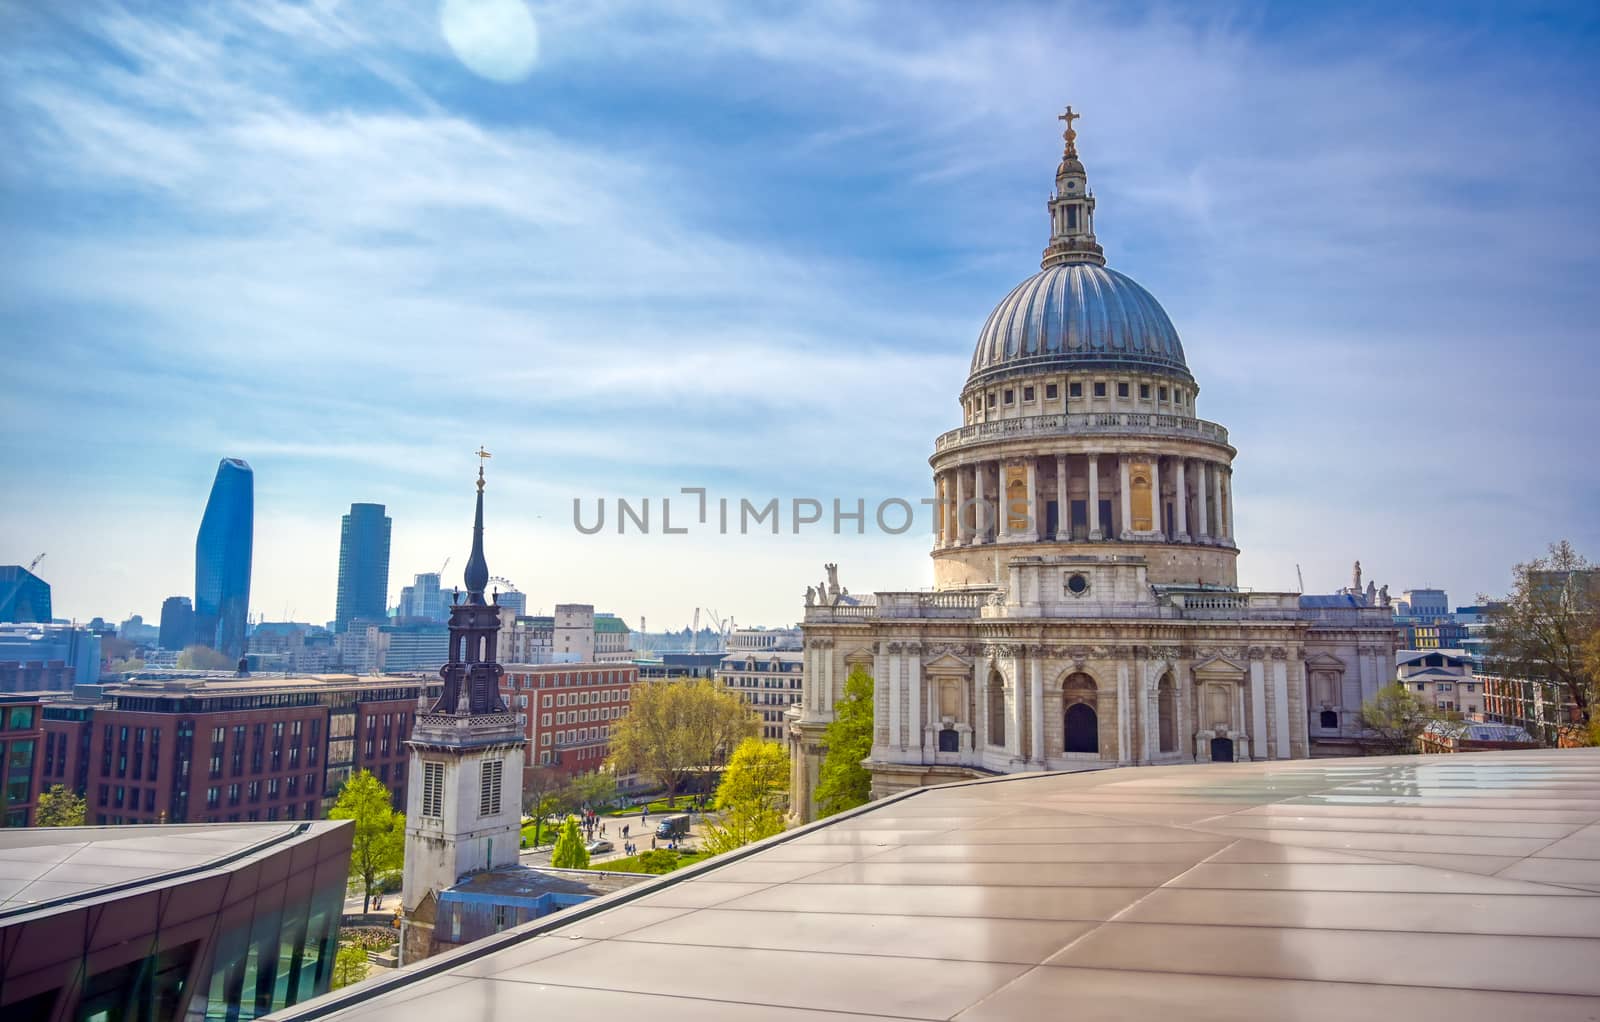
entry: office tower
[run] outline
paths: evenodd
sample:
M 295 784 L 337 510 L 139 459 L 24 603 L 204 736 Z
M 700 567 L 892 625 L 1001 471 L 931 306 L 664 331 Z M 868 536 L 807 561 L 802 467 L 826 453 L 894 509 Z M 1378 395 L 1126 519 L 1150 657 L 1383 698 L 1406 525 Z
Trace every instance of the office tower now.
M 441 577 L 439 573 L 421 573 L 414 576 L 414 585 L 403 587 L 397 616 L 402 619 L 425 619 L 431 621 L 443 622 L 448 620 L 449 595 L 441 589 Z
M 244 654 L 249 596 L 253 533 L 253 471 L 242 459 L 226 458 L 220 462 L 196 541 L 195 641 L 236 658 Z
M 195 623 L 192 601 L 186 596 L 171 596 L 163 602 L 160 621 L 158 644 L 161 649 L 172 651 L 181 650 L 193 643 Z
M 0 622 L 28 623 L 32 622 L 47 623 L 52 620 L 51 591 L 49 584 L 21 565 L 0 565 Z
M 350 513 L 342 517 L 341 538 L 336 606 L 335 632 L 345 632 L 353 619 L 381 623 L 387 621 L 387 587 L 392 523 L 382 504 L 352 503 Z

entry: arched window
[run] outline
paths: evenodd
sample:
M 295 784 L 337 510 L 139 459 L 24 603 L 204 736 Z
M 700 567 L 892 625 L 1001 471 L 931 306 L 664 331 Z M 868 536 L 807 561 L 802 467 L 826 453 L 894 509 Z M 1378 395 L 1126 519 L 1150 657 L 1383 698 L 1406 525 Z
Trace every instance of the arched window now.
M 1157 694 L 1159 750 L 1163 753 L 1177 752 L 1176 699 L 1176 689 L 1171 675 L 1167 674 L 1159 681 Z
M 988 688 L 988 717 L 987 738 L 989 746 L 1004 747 L 1006 743 L 1006 719 L 1004 685 L 1003 679 L 998 671 L 991 671 Z

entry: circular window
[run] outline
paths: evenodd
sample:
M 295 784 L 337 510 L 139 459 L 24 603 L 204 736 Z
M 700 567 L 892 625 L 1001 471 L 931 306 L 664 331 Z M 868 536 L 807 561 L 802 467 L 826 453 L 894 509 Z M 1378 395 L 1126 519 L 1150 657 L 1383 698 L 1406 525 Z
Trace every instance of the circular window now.
M 1089 587 L 1089 580 L 1084 574 L 1078 573 L 1074 573 L 1067 579 L 1066 586 L 1067 590 L 1074 595 L 1080 596 L 1084 594 Z

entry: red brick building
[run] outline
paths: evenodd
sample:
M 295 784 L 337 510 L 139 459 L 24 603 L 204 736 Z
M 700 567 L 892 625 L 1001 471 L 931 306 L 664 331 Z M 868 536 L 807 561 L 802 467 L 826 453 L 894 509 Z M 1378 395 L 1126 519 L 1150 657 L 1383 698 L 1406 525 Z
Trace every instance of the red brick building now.
M 34 825 L 40 782 L 40 752 L 42 743 L 41 704 L 37 697 L 22 695 L 0 695 L 0 772 L 0 827 L 26 827 Z
M 599 770 L 609 754 L 610 727 L 628 711 L 633 687 L 638 684 L 638 668 L 623 664 L 570 664 L 506 665 L 500 688 L 508 706 L 518 715 L 528 739 L 528 764 L 551 767 L 568 776 Z
M 85 795 L 90 824 L 266 821 L 323 818 L 344 783 L 358 769 L 369 769 L 390 788 L 396 807 L 405 807 L 406 747 L 419 698 L 439 683 L 426 678 L 288 677 L 222 677 L 137 679 L 109 690 L 101 703 L 61 702 L 47 708 L 42 784 L 61 783 Z

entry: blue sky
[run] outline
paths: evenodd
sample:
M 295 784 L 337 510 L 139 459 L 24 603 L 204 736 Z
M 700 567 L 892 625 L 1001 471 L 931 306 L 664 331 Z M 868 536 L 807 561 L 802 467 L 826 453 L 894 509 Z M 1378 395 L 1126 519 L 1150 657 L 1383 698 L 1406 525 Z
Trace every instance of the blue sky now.
M 952 425 L 976 333 L 993 305 L 1038 265 L 1063 103 L 1074 104 L 1108 259 L 1159 297 L 1179 329 L 1200 388 L 1199 414 L 1229 426 L 1235 446 L 1241 583 L 1263 589 L 1343 585 L 1353 558 L 1394 589 L 1441 584 L 1462 604 L 1560 536 L 1600 555 L 1595 329 L 1600 17 L 1591 5 L 953 4 L 472 3 L 256 3 L 233 5 L 0 3 L 0 349 L 6 362 L 0 561 L 43 561 L 60 615 L 155 616 L 163 596 L 191 591 L 194 532 L 219 457 L 245 457 L 257 473 L 254 609 L 270 619 L 332 617 L 340 516 L 352 501 L 383 501 L 394 518 L 391 598 L 413 573 L 465 560 L 476 446 L 491 449 L 488 560 L 540 606 L 586 600 L 657 627 L 683 624 L 698 604 L 751 623 L 789 622 L 828 559 L 854 591 L 928 586 L 927 536 L 578 536 L 572 499 L 660 497 L 704 485 L 717 497 L 922 497 L 933 436 Z

